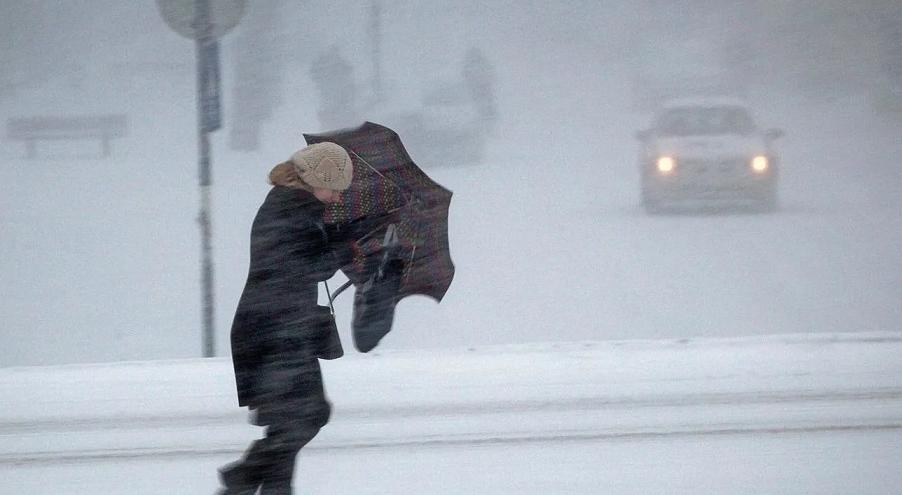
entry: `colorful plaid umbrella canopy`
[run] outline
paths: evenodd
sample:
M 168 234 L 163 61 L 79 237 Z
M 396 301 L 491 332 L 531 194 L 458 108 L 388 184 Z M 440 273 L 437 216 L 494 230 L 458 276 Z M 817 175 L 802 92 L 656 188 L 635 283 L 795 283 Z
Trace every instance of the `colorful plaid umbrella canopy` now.
M 353 184 L 342 195 L 342 201 L 328 206 L 325 215 L 325 222 L 350 234 L 348 241 L 353 243 L 354 261 L 341 269 L 354 284 L 359 286 L 370 276 L 382 253 L 383 236 L 389 224 L 395 224 L 399 243 L 397 257 L 404 261 L 404 271 L 399 292 L 399 298 L 415 294 L 427 295 L 441 302 L 453 278 L 454 268 L 450 255 L 448 236 L 448 213 L 452 192 L 432 180 L 412 161 L 396 132 L 379 124 L 367 122 L 359 127 L 320 134 L 303 134 L 308 144 L 329 141 L 340 145 L 348 151 L 354 166 Z

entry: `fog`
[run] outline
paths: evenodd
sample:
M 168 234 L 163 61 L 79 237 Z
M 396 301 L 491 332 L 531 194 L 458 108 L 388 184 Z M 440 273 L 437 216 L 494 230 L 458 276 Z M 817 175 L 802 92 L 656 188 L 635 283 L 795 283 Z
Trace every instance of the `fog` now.
M 458 272 L 443 302 L 411 297 L 398 304 L 394 331 L 381 344 L 387 350 L 553 341 L 717 337 L 798 333 L 902 331 L 902 170 L 902 7 L 894 1 L 694 2 L 533 1 L 382 2 L 250 1 L 239 26 L 221 39 L 223 128 L 212 134 L 213 179 L 212 214 L 217 355 L 227 355 L 229 327 L 247 273 L 250 224 L 268 189 L 266 173 L 305 144 L 301 135 L 374 121 L 396 129 L 420 168 L 454 193 L 450 215 L 451 253 Z M 109 157 L 95 138 L 41 140 L 30 158 L 26 143 L 6 132 L 0 152 L 0 366 L 195 357 L 201 354 L 201 308 L 194 44 L 166 27 L 154 1 L 85 0 L 64 2 L 1 2 L 0 123 L 26 117 L 125 114 L 126 136 L 110 140 Z M 780 158 L 779 209 L 766 213 L 716 209 L 650 216 L 641 208 L 638 131 L 649 127 L 661 82 L 680 82 L 681 92 L 694 95 L 725 94 L 746 100 L 760 127 L 781 129 L 786 134 L 774 144 Z M 335 305 L 343 341 L 350 338 L 351 294 L 344 294 Z

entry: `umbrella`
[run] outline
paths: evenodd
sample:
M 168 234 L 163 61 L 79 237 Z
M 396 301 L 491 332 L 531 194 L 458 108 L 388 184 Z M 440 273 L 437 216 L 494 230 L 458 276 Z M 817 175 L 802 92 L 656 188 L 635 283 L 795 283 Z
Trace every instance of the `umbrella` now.
M 318 134 L 303 134 L 308 144 L 329 141 L 340 145 L 348 151 L 354 167 L 354 179 L 349 189 L 343 193 L 341 202 L 326 206 L 325 222 L 340 232 L 353 247 L 353 261 L 341 268 L 359 294 L 369 289 L 367 285 L 379 280 L 386 268 L 396 267 L 398 271 L 389 290 L 382 286 L 383 292 L 394 292 L 391 301 L 379 301 L 389 304 L 393 316 L 394 304 L 404 297 L 417 294 L 431 297 L 440 302 L 450 286 L 454 273 L 448 242 L 448 212 L 452 193 L 428 177 L 411 159 L 396 132 L 376 123 L 366 122 L 359 127 Z M 355 296 L 355 323 L 362 311 Z

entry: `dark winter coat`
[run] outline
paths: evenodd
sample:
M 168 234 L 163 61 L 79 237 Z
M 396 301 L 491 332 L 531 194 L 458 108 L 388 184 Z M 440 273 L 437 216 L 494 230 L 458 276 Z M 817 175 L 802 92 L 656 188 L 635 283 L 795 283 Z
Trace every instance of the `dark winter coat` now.
M 324 205 L 309 192 L 275 185 L 269 193 L 257 214 L 251 230 L 250 263 L 248 278 L 237 308 L 231 331 L 231 342 L 239 405 L 255 407 L 266 403 L 279 394 L 275 389 L 294 379 L 296 371 L 311 367 L 316 358 L 306 338 L 315 326 L 310 319 L 316 317 L 318 282 L 328 279 L 340 268 L 338 258 L 329 245 L 322 219 Z

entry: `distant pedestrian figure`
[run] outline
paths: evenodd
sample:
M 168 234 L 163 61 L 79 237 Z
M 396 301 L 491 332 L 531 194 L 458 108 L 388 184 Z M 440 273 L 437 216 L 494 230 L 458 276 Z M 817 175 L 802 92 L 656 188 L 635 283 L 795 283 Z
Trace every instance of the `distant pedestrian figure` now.
M 348 260 L 342 250 L 329 243 L 323 221 L 325 204 L 340 201 L 340 192 L 350 187 L 353 169 L 349 154 L 335 143 L 317 143 L 296 152 L 289 161 L 276 166 L 268 177 L 273 187 L 258 211 L 251 230 L 250 267 L 247 282 L 239 302 L 231 331 L 232 352 L 239 404 L 252 409 L 255 424 L 267 427 L 265 437 L 252 443 L 241 460 L 221 468 L 222 495 L 254 495 L 259 488 L 264 495 L 290 495 L 296 455 L 329 420 L 331 407 L 325 395 L 318 358 L 333 358 L 341 355 L 340 342 L 330 313 L 324 315 L 317 303 L 318 282 L 327 280 Z
M 358 91 L 354 78 L 354 71 L 352 65 L 342 56 L 338 47 L 333 45 L 313 61 L 310 68 L 310 75 L 315 85 L 318 94 L 319 102 L 317 114 L 321 125 L 324 129 L 335 129 L 348 127 L 359 124 L 361 120 L 358 109 L 357 96 Z
M 462 69 L 462 76 L 483 124 L 486 129 L 491 129 L 498 117 L 495 93 L 495 73 L 494 68 L 481 49 L 477 48 L 472 48 L 467 51 Z

